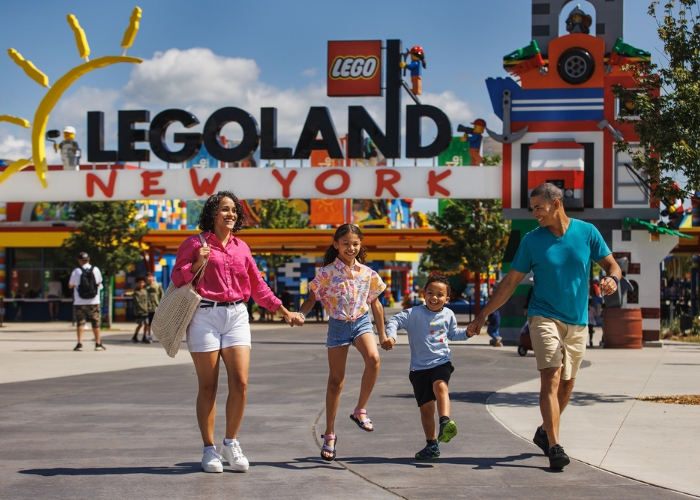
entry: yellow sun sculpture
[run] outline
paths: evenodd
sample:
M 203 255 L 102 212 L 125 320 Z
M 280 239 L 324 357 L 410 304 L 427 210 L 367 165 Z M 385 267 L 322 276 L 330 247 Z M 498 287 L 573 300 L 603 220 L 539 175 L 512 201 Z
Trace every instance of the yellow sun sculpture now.
M 139 22 L 142 11 L 139 7 L 135 7 L 130 18 L 130 24 L 126 31 L 121 45 L 124 49 L 122 56 L 105 56 L 89 61 L 90 50 L 84 30 L 80 26 L 76 17 L 72 15 L 67 16 L 68 22 L 74 33 L 79 54 L 86 62 L 74 68 L 57 80 L 53 86 L 49 86 L 49 80 L 47 76 L 33 65 L 30 61 L 25 60 L 19 52 L 12 48 L 8 50 L 9 57 L 26 72 L 28 76 L 41 85 L 49 89 L 36 111 L 32 128 L 32 157 L 28 159 L 21 159 L 10 164 L 0 175 L 0 183 L 4 181 L 14 173 L 23 169 L 33 163 L 38 177 L 43 187 L 47 187 L 46 176 L 47 168 L 44 137 L 48 121 L 49 115 L 64 92 L 76 81 L 84 75 L 94 70 L 119 63 L 142 63 L 141 59 L 126 56 L 126 50 L 132 45 L 139 28 Z M 0 115 L 0 121 L 2 121 L 29 128 L 30 124 L 27 120 L 9 115 Z

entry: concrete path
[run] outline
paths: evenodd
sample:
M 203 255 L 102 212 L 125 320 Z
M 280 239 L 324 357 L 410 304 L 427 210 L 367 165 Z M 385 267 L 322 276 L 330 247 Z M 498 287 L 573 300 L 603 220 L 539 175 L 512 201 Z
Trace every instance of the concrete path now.
M 700 496 L 700 464 L 697 447 L 700 440 L 700 406 L 664 404 L 636 400 L 641 396 L 687 394 L 700 394 L 700 344 L 672 343 L 660 348 L 647 348 L 635 350 L 588 349 L 585 358 L 593 364 L 579 372 L 571 401 L 563 416 L 560 440 L 569 455 L 588 464 L 654 484 Z M 493 415 L 516 434 L 530 441 L 534 434 L 533 422 L 540 418 L 538 403 L 540 381 L 536 379 L 503 389 L 488 399 L 489 408 Z M 534 354 L 530 353 L 531 358 L 534 366 Z
M 518 432 L 507 413 L 518 410 L 506 398 L 520 393 L 512 388 L 537 376 L 532 355 L 520 358 L 513 347 L 489 348 L 486 336 L 453 345 L 452 416 L 459 426 L 459 436 L 441 447 L 442 459 L 429 463 L 414 461 L 413 454 L 424 445 L 418 412 L 407 377 L 409 351 L 404 336 L 393 352 L 383 353 L 380 377 L 368 409 L 377 431 L 365 434 L 347 419 L 355 403 L 363 363 L 354 349 L 349 358 L 346 384 L 337 419 L 338 461 L 328 464 L 319 459 L 319 436 L 323 429 L 323 407 L 327 368 L 324 324 L 292 329 L 281 324 L 255 324 L 248 404 L 239 438 L 252 466 L 248 473 L 205 474 L 200 472 L 201 444 L 194 414 L 196 376 L 185 348 L 173 361 L 157 345 L 131 345 L 131 324 L 104 336 L 105 352 L 72 352 L 76 340 L 70 324 L 7 324 L 0 331 L 0 498 L 207 498 L 218 496 L 245 498 L 513 498 L 683 498 L 680 494 L 625 478 L 575 461 L 561 473 L 552 472 L 538 448 L 507 430 L 490 414 L 485 402 L 497 417 Z M 609 371 L 605 383 L 594 390 L 605 403 L 572 406 L 564 416 L 563 441 L 571 456 L 595 463 L 590 457 L 614 458 L 598 449 L 582 452 L 572 436 L 580 424 L 574 413 L 591 409 L 589 419 L 597 419 L 597 433 L 617 432 L 616 444 L 640 442 L 632 427 L 615 419 L 620 406 L 640 405 L 622 397 L 610 401 L 605 394 L 627 395 L 633 389 L 613 385 Z M 593 391 L 585 386 L 602 363 L 596 356 L 631 360 L 629 366 L 638 364 L 630 356 L 657 356 L 668 349 L 646 349 L 638 352 L 593 350 L 588 357 L 594 362 L 580 373 L 578 388 L 583 396 Z M 629 454 L 622 463 L 645 474 L 652 468 L 663 474 L 680 464 L 667 464 L 645 451 Z M 697 429 L 680 429 L 657 417 L 640 432 L 651 441 L 663 441 L 655 428 L 685 433 L 688 442 L 697 441 Z M 521 418 L 524 436 L 539 423 L 531 387 L 520 399 L 529 413 Z M 692 354 L 684 355 L 691 359 L 668 358 L 685 379 L 695 376 Z M 226 380 L 222 372 L 216 437 L 222 439 Z M 645 388 L 652 392 L 656 369 Z M 688 480 L 700 484 L 697 473 Z M 617 361 L 623 373 L 627 364 Z

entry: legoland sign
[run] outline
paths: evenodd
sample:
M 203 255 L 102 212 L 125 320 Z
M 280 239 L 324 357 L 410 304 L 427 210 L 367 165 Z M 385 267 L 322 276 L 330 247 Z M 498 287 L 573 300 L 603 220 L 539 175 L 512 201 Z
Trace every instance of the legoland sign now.
M 313 151 L 326 151 L 330 159 L 362 158 L 365 138 L 370 138 L 385 158 L 401 158 L 402 124 L 406 132 L 404 154 L 405 158 L 435 158 L 448 148 L 452 139 L 452 127 L 446 114 L 436 107 L 422 104 L 402 106 L 402 44 L 400 40 L 387 40 L 385 46 L 376 41 L 329 42 L 329 95 L 382 95 L 382 50 L 384 54 L 384 74 L 385 128 L 381 129 L 363 106 L 348 106 L 347 149 L 342 149 L 329 109 L 321 106 L 310 108 L 294 149 L 277 145 L 277 110 L 273 107 L 260 108 L 260 124 L 249 112 L 234 106 L 223 107 L 206 118 L 202 132 L 174 133 L 173 140 L 178 147 L 171 149 L 165 139 L 169 127 L 176 122 L 189 129 L 200 123 L 198 117 L 183 109 L 166 109 L 151 119 L 149 110 L 124 110 L 118 112 L 117 149 L 104 149 L 104 114 L 100 111 L 87 112 L 87 163 L 98 164 L 149 162 L 151 152 L 161 161 L 171 164 L 183 164 L 195 157 L 204 145 L 211 156 L 225 164 L 244 160 L 260 148 L 260 157 L 265 160 L 308 159 Z M 14 170 L 0 182 L 0 202 L 156 199 L 201 199 L 220 189 L 232 189 L 247 198 L 448 198 L 499 198 L 501 189 L 500 169 L 461 169 L 402 168 L 224 169 L 151 169 L 79 171 L 21 172 Z M 243 138 L 233 147 L 222 145 L 220 135 L 223 127 L 231 123 L 239 124 Z M 431 120 L 437 129 L 431 142 L 424 145 L 421 134 L 423 119 Z
M 500 198 L 502 188 L 501 167 L 404 167 L 384 168 L 354 167 L 337 167 L 333 168 L 265 168 L 183 169 L 157 170 L 151 169 L 115 170 L 50 171 L 48 188 L 43 188 L 35 173 L 31 171 L 18 172 L 0 184 L 0 201 L 11 202 L 110 201 L 144 199 L 204 199 L 219 190 L 232 190 L 239 196 L 250 199 L 387 198 Z
M 400 40 L 388 40 L 386 44 L 385 127 L 383 132 L 363 106 L 348 106 L 348 144 L 346 154 L 341 147 L 330 111 L 327 107 L 310 107 L 295 149 L 277 146 L 277 109 L 272 107 L 260 108 L 260 124 L 248 111 L 232 106 L 219 109 L 206 118 L 202 132 L 174 133 L 174 142 L 183 146 L 171 151 L 165 140 L 168 127 L 177 122 L 188 129 L 200 123 L 198 117 L 182 109 L 169 109 L 161 112 L 151 120 L 149 110 L 118 111 L 118 150 L 104 150 L 104 114 L 100 111 L 90 111 L 87 116 L 88 134 L 87 161 L 91 163 L 140 162 L 150 161 L 150 152 L 165 163 L 184 163 L 196 156 L 203 144 L 211 155 L 219 161 L 233 163 L 244 159 L 260 148 L 260 158 L 267 160 L 308 159 L 314 150 L 326 150 L 331 159 L 362 158 L 364 137 L 369 137 L 386 158 L 400 158 L 402 114 L 401 98 L 402 80 L 400 64 L 402 59 Z M 328 96 L 371 95 L 382 95 L 380 62 L 382 58 L 382 41 L 355 41 L 351 42 L 329 42 L 328 54 L 329 68 Z M 448 116 L 441 110 L 431 105 L 418 104 L 405 107 L 405 126 L 406 134 L 404 154 L 405 158 L 434 158 L 448 148 L 452 137 L 452 129 Z M 231 148 L 221 145 L 219 136 L 223 127 L 231 123 L 239 124 L 243 133 L 240 143 Z M 423 119 L 434 121 L 436 133 L 429 144 L 423 145 L 421 132 Z M 148 142 L 151 151 L 135 145 L 140 142 Z M 138 124 L 150 124 L 149 129 L 137 128 Z

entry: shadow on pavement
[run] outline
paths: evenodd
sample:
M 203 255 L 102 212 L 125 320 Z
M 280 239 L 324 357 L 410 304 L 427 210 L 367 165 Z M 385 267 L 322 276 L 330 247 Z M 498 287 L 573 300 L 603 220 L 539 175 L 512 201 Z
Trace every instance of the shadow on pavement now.
M 517 407 L 535 407 L 539 405 L 539 392 L 522 392 L 520 393 L 497 393 L 498 397 L 492 399 L 489 403 L 490 406 Z M 568 404 L 578 406 L 588 406 L 601 403 L 619 403 L 636 399 L 625 395 L 607 395 L 595 393 L 582 393 L 574 391 Z M 467 399 L 459 399 L 462 401 L 470 401 Z M 479 399 L 472 402 L 478 402 L 483 401 Z M 470 393 L 460 393 L 467 396 Z M 451 394 L 451 399 L 456 400 L 454 399 Z
M 403 465 L 419 468 L 432 468 L 433 464 L 445 464 L 473 466 L 473 470 L 488 470 L 499 467 L 534 469 L 549 471 L 549 467 L 545 467 L 530 465 L 522 463 L 514 463 L 541 456 L 541 454 L 527 453 L 502 457 L 441 457 L 433 462 L 425 461 L 420 461 L 413 458 L 357 457 L 341 458 L 340 462 L 350 465 L 376 465 L 380 464 Z
M 198 462 L 177 463 L 172 467 L 108 467 L 86 468 L 67 468 L 63 467 L 48 469 L 27 469 L 18 471 L 20 474 L 35 475 L 46 477 L 61 476 L 90 476 L 113 475 L 147 474 L 162 475 L 178 475 L 198 473 L 202 472 L 201 464 Z

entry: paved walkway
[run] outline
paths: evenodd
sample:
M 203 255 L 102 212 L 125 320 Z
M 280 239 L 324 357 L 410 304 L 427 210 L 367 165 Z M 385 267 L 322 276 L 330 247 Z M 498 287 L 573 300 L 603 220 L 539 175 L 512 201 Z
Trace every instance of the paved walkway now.
M 561 473 L 553 473 L 538 449 L 528 439 L 538 423 L 536 374 L 533 355 L 518 357 L 514 347 L 490 348 L 485 336 L 453 345 L 452 416 L 459 425 L 459 436 L 441 447 L 442 459 L 425 464 L 411 457 L 424 444 L 418 413 L 406 375 L 409 354 L 404 335 L 394 351 L 382 354 L 382 370 L 368 410 L 378 431 L 364 434 L 347 417 L 354 407 L 362 366 L 358 353 L 351 352 L 337 426 L 339 460 L 328 465 L 318 457 L 326 375 L 325 324 L 292 329 L 280 324 L 255 324 L 249 396 L 240 439 L 252 466 L 247 474 L 208 475 L 200 472 L 201 447 L 194 412 L 196 377 L 185 348 L 173 361 L 157 345 L 131 345 L 132 325 L 116 325 L 124 330 L 104 334 L 105 352 L 72 352 L 75 336 L 69 323 L 9 324 L 0 329 L 0 481 L 3 498 L 206 498 L 225 494 L 246 498 L 358 498 L 441 498 L 466 496 L 472 498 L 679 498 L 683 495 L 609 473 L 585 463 L 681 491 L 700 494 L 697 460 L 689 452 L 699 437 L 700 407 L 680 407 L 635 401 L 638 394 L 698 393 L 697 370 L 700 348 L 688 345 L 633 351 L 589 350 L 587 367 L 581 371 L 572 403 L 563 417 L 562 442 L 575 461 Z M 220 394 L 216 439 L 222 437 L 224 391 Z

